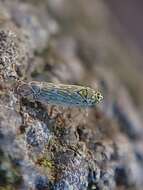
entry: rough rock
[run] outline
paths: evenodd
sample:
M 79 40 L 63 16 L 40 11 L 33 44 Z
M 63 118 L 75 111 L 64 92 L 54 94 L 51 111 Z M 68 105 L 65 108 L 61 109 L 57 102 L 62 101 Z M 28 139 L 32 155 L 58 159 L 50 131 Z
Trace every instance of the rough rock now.
M 134 94 L 130 89 L 130 81 L 126 77 L 122 78 L 115 65 L 108 62 L 117 56 L 119 66 L 126 62 L 128 68 L 132 68 L 131 61 L 128 57 L 129 49 L 124 47 L 123 51 L 116 35 L 112 36 L 112 32 L 108 30 L 110 25 L 108 21 L 109 15 L 105 5 L 101 1 L 89 2 L 82 0 L 83 4 L 80 8 L 81 1 L 59 1 L 55 0 L 49 1 L 25 1 L 15 0 L 12 2 L 8 0 L 0 2 L 0 21 L 0 190 L 8 189 L 11 190 L 16 189 L 25 190 L 29 189 L 36 190 L 92 190 L 96 189 L 101 190 L 142 190 L 143 178 L 143 131 L 141 113 L 141 109 L 136 102 Z M 68 84 L 77 84 L 88 85 L 94 88 L 98 85 L 101 89 L 104 96 L 103 102 L 98 106 L 92 109 L 88 109 L 47 105 L 42 104 L 39 102 L 30 102 L 16 94 L 15 88 L 19 80 L 29 81 L 34 80 L 52 82 L 60 82 Z M 138 97 L 139 92 L 136 92 L 136 97 Z M 96 14 L 93 7 L 96 6 Z M 105 11 L 105 15 L 100 14 Z M 109 38 L 107 40 L 105 32 Z

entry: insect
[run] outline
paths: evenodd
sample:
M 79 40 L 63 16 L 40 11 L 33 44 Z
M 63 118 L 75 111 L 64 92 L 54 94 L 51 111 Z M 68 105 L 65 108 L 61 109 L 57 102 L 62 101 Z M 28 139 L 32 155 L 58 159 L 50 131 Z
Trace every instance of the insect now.
M 85 107 L 93 107 L 103 99 L 103 97 L 100 92 L 93 89 L 89 87 L 80 86 L 74 85 L 56 84 L 45 82 L 30 82 L 28 83 L 22 82 L 17 86 L 16 90 L 17 94 L 18 94 L 23 97 L 28 99 L 30 101 L 37 101 L 46 104 L 61 105 L 66 106 Z

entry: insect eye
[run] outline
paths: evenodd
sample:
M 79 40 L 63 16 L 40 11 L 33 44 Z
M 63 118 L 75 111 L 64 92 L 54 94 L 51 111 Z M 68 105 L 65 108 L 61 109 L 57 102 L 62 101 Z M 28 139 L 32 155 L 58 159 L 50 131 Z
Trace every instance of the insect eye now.
M 99 91 L 96 95 L 98 101 L 102 100 L 103 98 L 100 92 Z
M 83 98 L 87 98 L 88 93 L 87 90 L 88 89 L 83 89 L 78 92 L 82 97 Z

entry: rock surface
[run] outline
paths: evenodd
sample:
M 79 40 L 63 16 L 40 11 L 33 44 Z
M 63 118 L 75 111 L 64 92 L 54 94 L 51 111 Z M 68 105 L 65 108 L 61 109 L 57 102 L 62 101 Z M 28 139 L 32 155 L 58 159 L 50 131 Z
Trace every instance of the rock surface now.
M 4 1 L 0 0 L 0 5 L 0 190 L 12 190 L 16 189 L 25 190 L 110 190 L 142 190 L 143 182 L 143 130 L 141 114 L 142 110 L 140 95 L 140 91 L 134 90 L 135 86 L 132 79 L 128 78 L 125 68 L 130 70 L 134 77 L 142 78 L 138 69 L 132 73 L 136 65 L 134 61 L 138 55 L 122 42 L 121 43 L 117 36 L 110 31 L 110 15 L 105 5 L 100 1 L 91 1 L 82 0 L 70 1 L 71 0 L 30 1 L 8 0 Z M 19 97 L 14 90 L 18 80 L 32 81 L 32 80 L 71 84 L 87 85 L 96 88 L 98 85 L 104 95 L 104 100 L 100 105 L 93 109 L 71 108 L 59 106 L 48 105 L 44 105 L 38 102 L 30 102 L 26 99 Z

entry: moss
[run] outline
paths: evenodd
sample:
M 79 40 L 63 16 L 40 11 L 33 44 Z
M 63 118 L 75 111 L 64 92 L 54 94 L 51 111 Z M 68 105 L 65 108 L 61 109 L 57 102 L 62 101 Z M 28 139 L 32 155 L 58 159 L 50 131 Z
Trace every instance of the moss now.
M 12 185 L 8 185 L 4 187 L 0 187 L 0 190 L 15 190 L 15 187 L 10 186 Z
M 37 165 L 38 164 L 42 167 L 50 169 L 50 170 L 54 168 L 54 165 L 53 161 L 48 159 L 49 158 L 43 157 L 41 159 L 40 157 L 37 161 Z

